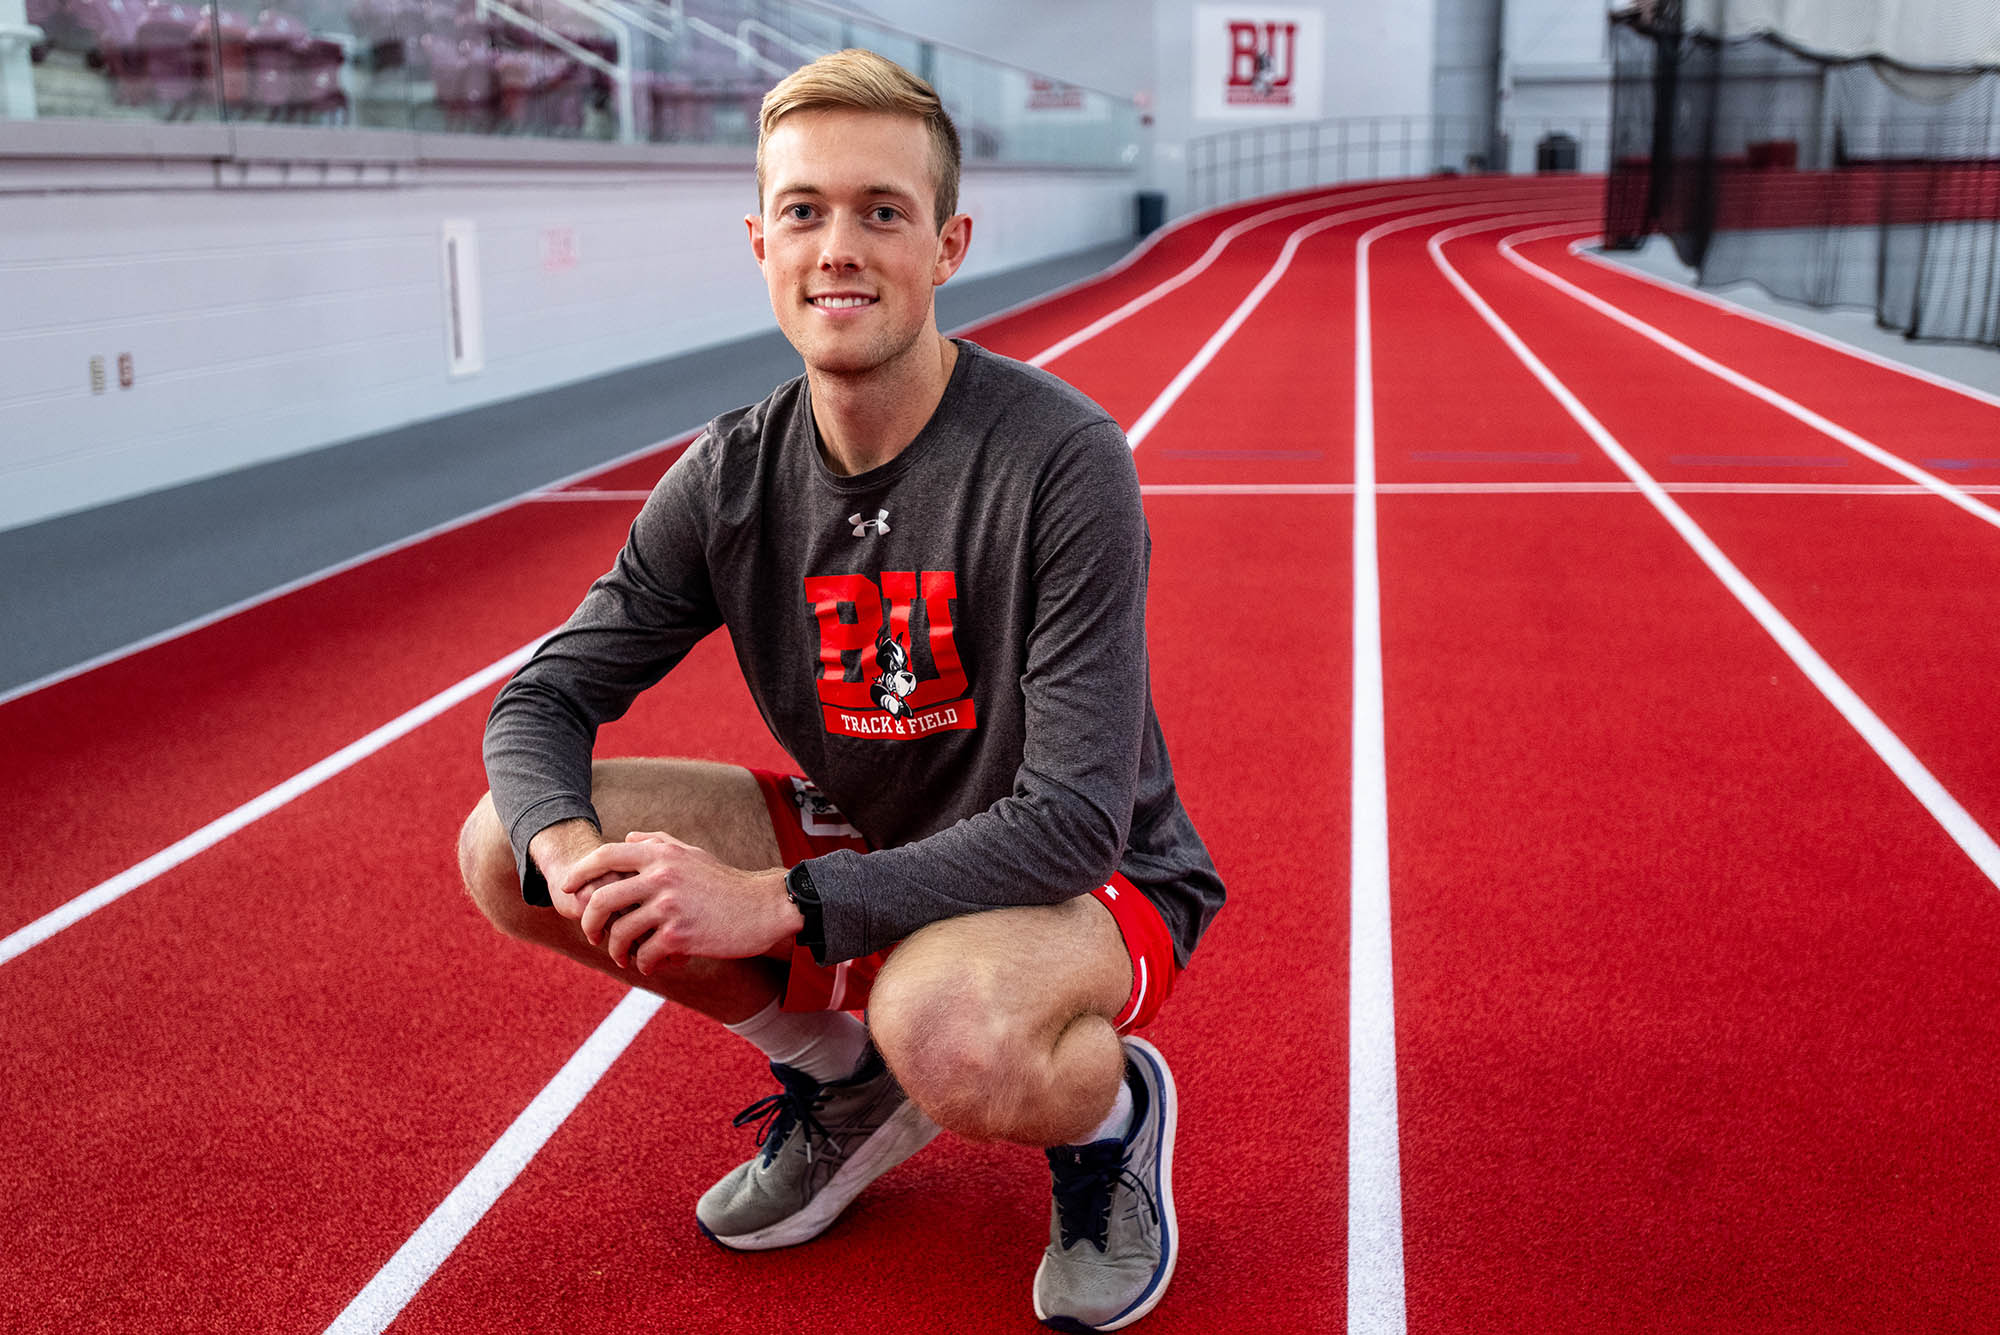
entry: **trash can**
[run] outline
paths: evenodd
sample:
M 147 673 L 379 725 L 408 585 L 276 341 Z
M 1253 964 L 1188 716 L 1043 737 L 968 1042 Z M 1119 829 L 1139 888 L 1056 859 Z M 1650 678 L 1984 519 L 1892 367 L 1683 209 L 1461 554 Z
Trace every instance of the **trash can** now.
M 1136 227 L 1135 236 L 1142 238 L 1163 226 L 1166 201 L 1164 193 L 1156 191 L 1142 191 L 1137 193 L 1135 215 Z
M 1578 142 L 1573 136 L 1559 131 L 1545 135 L 1538 143 L 1536 150 L 1536 171 L 1541 172 L 1574 172 L 1578 170 Z

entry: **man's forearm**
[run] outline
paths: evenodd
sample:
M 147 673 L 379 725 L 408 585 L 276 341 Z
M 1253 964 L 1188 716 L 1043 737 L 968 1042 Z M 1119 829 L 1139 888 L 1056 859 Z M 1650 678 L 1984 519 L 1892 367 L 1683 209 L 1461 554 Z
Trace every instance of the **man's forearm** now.
M 529 857 L 552 887 L 560 883 L 572 864 L 607 841 L 589 821 L 573 818 L 550 825 L 533 836 L 528 845 Z

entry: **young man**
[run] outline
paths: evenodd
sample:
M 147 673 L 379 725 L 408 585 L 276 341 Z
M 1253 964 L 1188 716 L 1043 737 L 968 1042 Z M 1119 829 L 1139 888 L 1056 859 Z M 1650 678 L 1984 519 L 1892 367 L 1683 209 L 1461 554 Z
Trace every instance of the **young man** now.
M 1062 1330 L 1114 1330 L 1151 1311 L 1171 1278 L 1178 1240 L 1171 1188 L 1176 1089 L 1158 1050 L 1128 1033 L 1152 1019 L 1224 895 L 1178 796 L 1148 691 L 1143 614 L 1148 543 L 1130 451 L 1114 421 L 1056 378 L 938 334 L 932 295 L 965 258 L 972 220 L 956 212 L 959 141 L 930 86 L 875 54 L 847 50 L 796 71 L 764 100 L 758 156 L 759 215 L 745 221 L 778 321 L 807 368 L 761 404 L 718 417 L 654 489 L 614 567 L 495 700 L 485 746 L 492 791 L 467 820 L 459 849 L 468 889 L 495 925 L 719 1020 L 765 1052 L 781 1088 L 737 1120 L 765 1116 L 760 1149 L 696 1203 L 698 1225 L 721 1245 L 754 1251 L 815 1238 L 866 1184 L 921 1148 L 939 1130 L 1045 1148 L 1055 1181 L 1051 1237 L 1032 1292 L 1038 1318 Z M 727 625 L 755 702 L 805 778 L 683 760 L 590 760 L 596 733 L 715 627 Z

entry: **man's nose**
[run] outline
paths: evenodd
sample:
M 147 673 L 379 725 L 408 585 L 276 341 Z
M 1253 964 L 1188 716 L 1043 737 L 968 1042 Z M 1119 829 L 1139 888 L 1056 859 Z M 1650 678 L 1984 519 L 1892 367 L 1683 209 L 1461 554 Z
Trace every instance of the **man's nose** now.
M 842 213 L 834 213 L 825 232 L 819 267 L 824 271 L 856 270 L 862 266 L 861 228 L 859 220 Z

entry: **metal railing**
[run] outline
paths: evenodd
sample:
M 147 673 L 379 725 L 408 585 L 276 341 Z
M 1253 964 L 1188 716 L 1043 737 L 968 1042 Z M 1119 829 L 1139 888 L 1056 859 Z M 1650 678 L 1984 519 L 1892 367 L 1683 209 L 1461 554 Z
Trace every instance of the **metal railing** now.
M 1497 141 L 1484 119 L 1425 116 L 1375 116 L 1249 127 L 1192 138 L 1186 147 L 1187 207 L 1199 209 L 1275 192 L 1348 182 L 1465 172 L 1559 170 L 1602 172 L 1609 166 L 1610 126 L 1606 119 L 1538 118 L 1503 122 Z

